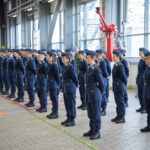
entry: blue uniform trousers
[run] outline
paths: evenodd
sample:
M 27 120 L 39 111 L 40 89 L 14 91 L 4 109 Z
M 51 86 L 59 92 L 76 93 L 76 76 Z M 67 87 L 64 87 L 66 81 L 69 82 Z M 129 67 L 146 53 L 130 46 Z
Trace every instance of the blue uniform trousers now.
M 16 74 L 16 83 L 18 91 L 18 97 L 24 97 L 24 83 L 23 85 L 24 80 L 24 76 L 22 72 L 20 71 L 19 70 Z
M 3 79 L 5 87 L 5 91 L 6 89 L 8 91 L 10 87 L 10 85 L 8 77 L 8 71 L 5 69 L 3 69 Z
M 37 88 L 37 93 L 40 100 L 41 107 L 42 106 L 44 106 L 44 108 L 47 104 L 47 81 L 46 77 L 40 77 L 42 78 L 37 78 L 37 85 L 38 83 Z
M 139 83 L 138 88 L 138 95 L 141 107 L 145 107 L 145 98 L 144 89 L 144 85 L 140 85 Z
M 50 88 L 49 89 L 50 99 L 52 102 L 52 111 L 56 112 L 55 111 L 57 112 L 58 110 L 58 103 L 59 89 L 57 88 L 52 88 L 54 89 Z
M 27 75 L 26 78 L 27 91 L 29 96 L 30 102 L 33 102 L 34 104 L 35 98 L 35 92 L 34 87 L 36 80 L 36 78 L 34 74 L 29 74 L 31 75 Z
M 86 106 L 87 105 L 86 98 L 86 91 L 85 84 L 80 84 L 79 90 L 80 94 L 80 99 L 81 97 L 82 104 Z
M 16 79 L 15 72 L 13 71 L 8 71 L 8 76 L 10 84 L 11 89 L 11 93 L 15 93 L 16 89 Z
M 90 87 L 92 88 L 88 88 L 86 89 L 87 93 L 87 101 L 88 99 L 87 104 L 88 109 L 87 113 L 88 111 L 88 116 L 90 120 L 90 124 L 89 124 L 91 129 L 100 130 L 101 126 L 101 106 L 102 96 L 99 88 L 97 87 Z
M 107 104 L 107 100 L 108 102 L 106 93 L 107 83 L 107 79 L 105 78 L 103 78 L 104 84 L 104 93 L 102 95 L 102 99 L 101 106 L 103 110 L 106 110 Z
M 63 96 L 64 94 L 64 100 L 65 108 L 67 113 L 67 117 L 70 117 L 74 119 L 75 117 L 76 119 L 76 100 L 75 102 L 76 96 L 76 92 L 64 92 Z

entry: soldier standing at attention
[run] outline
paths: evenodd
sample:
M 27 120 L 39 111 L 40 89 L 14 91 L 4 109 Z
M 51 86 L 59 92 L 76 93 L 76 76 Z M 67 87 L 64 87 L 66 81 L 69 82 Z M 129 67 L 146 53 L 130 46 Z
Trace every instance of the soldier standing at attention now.
M 59 71 L 59 67 L 57 63 L 57 61 L 56 54 L 50 51 L 48 51 L 47 54 L 46 58 L 48 63 L 47 72 L 47 78 L 48 78 L 47 82 L 50 96 L 50 100 L 52 101 L 52 113 L 51 113 L 46 117 L 50 119 L 54 119 L 58 118 L 58 102 L 59 90 L 60 76 Z
M 8 51 L 7 55 L 9 60 L 8 61 L 8 76 L 10 84 L 11 91 L 10 95 L 6 96 L 10 98 L 15 98 L 16 87 L 16 83 L 15 70 L 15 60 L 13 56 L 13 50 L 8 50 Z
M 136 84 L 138 85 L 138 96 L 141 107 L 140 108 L 136 110 L 136 112 L 145 113 L 146 113 L 145 103 L 144 90 L 144 73 L 147 66 L 145 63 L 145 53 L 149 52 L 148 51 L 148 49 L 144 48 L 139 48 L 139 55 L 141 58 L 138 65 L 138 72 L 136 80 Z
M 127 78 L 129 77 L 129 68 L 127 60 L 123 57 L 125 57 L 126 50 L 121 49 L 119 50 L 121 54 L 120 56 L 120 60 L 121 62 L 124 66 Z M 125 105 L 127 108 L 128 106 L 128 99 L 127 86 L 126 86 L 124 95 Z
M 27 58 L 28 58 L 28 61 L 25 67 L 25 78 L 26 82 L 27 90 L 29 97 L 29 102 L 26 104 L 24 105 L 27 107 L 34 107 L 35 105 L 34 106 L 35 96 L 35 92 L 34 87 L 36 80 L 36 66 L 35 61 L 32 56 L 32 52 L 34 52 L 30 49 L 27 49 L 25 53 Z
M 107 65 L 105 60 L 104 59 L 105 50 L 101 49 L 100 49 L 96 51 L 98 54 L 98 58 L 97 56 L 99 65 L 100 69 L 101 67 L 103 77 L 104 79 L 104 92 L 102 96 L 102 101 L 101 106 L 102 108 L 101 115 L 104 116 L 106 115 L 106 111 L 107 103 L 108 99 L 107 101 L 106 91 L 107 83 L 107 79 L 109 76 L 108 72 L 107 71 Z
M 3 91 L 3 85 L 4 87 L 3 79 L 3 75 L 2 77 L 3 73 L 2 66 L 3 66 L 3 62 L 2 51 L 4 50 L 0 50 L 0 92 L 2 95 Z
M 85 59 L 85 51 L 80 51 L 78 52 L 79 62 L 79 74 L 78 72 L 79 86 L 80 98 L 82 103 L 79 107 L 78 105 L 78 109 L 87 110 L 86 94 L 85 80 L 85 76 L 88 66 Z
M 141 132 L 150 132 L 150 52 L 147 52 L 145 55 L 145 61 L 147 66 L 144 74 L 144 79 L 145 93 L 145 102 L 146 110 L 148 115 L 147 116 L 147 126 L 145 128 L 141 129 Z
M 47 112 L 47 81 L 46 74 L 47 68 L 47 64 L 44 60 L 46 56 L 46 54 L 44 52 L 40 51 L 38 51 L 38 55 L 37 59 L 39 63 L 38 62 L 37 71 L 37 93 L 40 101 L 40 105 L 41 105 L 39 109 L 35 110 L 41 113 L 46 112 Z
M 68 127 L 69 126 L 75 126 L 76 110 L 76 88 L 78 85 L 78 81 L 77 74 L 75 70 L 75 69 L 71 63 L 71 61 L 72 55 L 69 53 L 62 53 L 62 60 L 64 64 L 63 71 L 62 70 L 63 84 L 63 88 L 64 92 L 63 90 L 64 102 L 66 111 L 67 121 L 66 119 L 63 123 L 62 121 L 62 125 L 64 125 Z
M 24 72 L 25 68 L 23 62 L 23 61 L 19 53 L 20 52 L 19 50 L 15 50 L 14 53 L 14 55 L 16 59 L 15 67 L 16 79 L 16 83 L 18 91 L 17 96 L 17 97 L 14 101 L 20 102 L 24 102 L 24 80 L 23 82 L 24 78 Z
M 118 50 L 114 50 L 113 53 L 113 59 L 115 63 L 112 71 L 113 88 L 114 95 L 116 106 L 117 104 L 116 110 L 117 116 L 111 120 L 112 122 L 119 123 L 125 123 L 125 104 L 124 97 L 125 89 L 127 82 L 127 77 L 125 71 L 125 69 L 123 65 L 120 61 L 120 51 Z
M 90 120 L 89 126 L 90 124 L 90 130 L 82 135 L 86 137 L 89 136 L 91 140 L 99 139 L 101 136 L 100 137 L 101 121 L 101 110 L 102 94 L 104 90 L 104 83 L 101 70 L 99 67 L 100 66 L 96 66 L 95 61 L 97 55 L 96 52 L 90 51 L 87 52 L 86 61 L 89 66 L 88 69 L 86 73 L 86 80 L 87 104 L 88 116 Z
M 3 73 L 3 80 L 5 87 L 5 91 L 1 94 L 5 95 L 8 95 L 9 94 L 10 82 L 9 84 L 8 73 L 8 63 L 7 50 L 3 50 L 2 54 L 3 58 L 3 63 L 2 67 Z

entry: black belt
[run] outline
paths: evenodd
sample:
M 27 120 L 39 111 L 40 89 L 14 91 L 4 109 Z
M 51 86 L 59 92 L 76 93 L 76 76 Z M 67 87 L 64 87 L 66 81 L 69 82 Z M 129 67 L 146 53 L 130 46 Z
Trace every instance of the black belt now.
M 69 83 L 74 82 L 70 79 L 68 80 L 63 80 L 63 83 Z
M 145 81 L 144 86 L 150 86 L 150 83 L 146 83 Z
M 48 78 L 53 79 L 55 78 L 52 76 L 48 76 Z
M 113 79 L 113 82 L 122 82 L 121 79 Z
M 95 83 L 91 84 L 86 84 L 86 86 L 87 88 L 92 87 L 96 87 L 98 85 Z

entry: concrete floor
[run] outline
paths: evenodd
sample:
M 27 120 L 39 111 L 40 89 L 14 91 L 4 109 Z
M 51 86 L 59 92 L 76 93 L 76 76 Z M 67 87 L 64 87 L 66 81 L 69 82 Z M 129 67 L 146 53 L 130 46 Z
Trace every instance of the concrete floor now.
M 18 107 L 18 103 L 14 104 L 8 98 L 6 101 L 5 97 L 0 95 L 0 150 L 63 150 L 86 150 L 90 149 L 97 150 L 95 149 L 104 150 L 150 150 L 150 133 L 141 133 L 139 128 L 145 127 L 146 123 L 146 114 L 141 114 L 134 112 L 139 106 L 138 100 L 135 97 L 135 91 L 129 90 L 129 106 L 126 110 L 126 123 L 118 125 L 114 123 L 110 122 L 111 118 L 115 117 L 115 106 L 113 94 L 111 91 L 107 111 L 107 116 L 102 117 L 102 125 L 101 134 L 102 138 L 98 140 L 92 141 L 87 138 L 82 136 L 84 132 L 89 131 L 89 122 L 86 111 L 77 110 L 76 126 L 67 128 L 59 124 L 66 119 L 65 114 L 62 94 L 60 94 L 60 104 L 59 119 L 55 120 L 47 120 L 46 115 L 50 113 L 51 107 L 51 102 L 48 103 L 49 112 L 41 114 L 38 113 L 34 110 L 39 107 L 38 98 L 36 100 L 36 107 L 28 111 L 23 108 L 23 103 Z M 80 105 L 79 94 L 77 91 L 77 106 Z M 28 97 L 26 93 L 26 102 L 28 101 Z M 6 114 L 2 114 L 1 112 L 6 112 Z

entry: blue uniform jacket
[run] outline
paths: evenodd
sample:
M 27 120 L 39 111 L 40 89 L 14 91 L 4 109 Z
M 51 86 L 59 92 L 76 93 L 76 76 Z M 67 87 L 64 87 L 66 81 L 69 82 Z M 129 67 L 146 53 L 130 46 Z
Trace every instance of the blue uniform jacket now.
M 150 101 L 150 66 L 147 66 L 147 67 L 144 74 L 144 78 L 145 92 L 145 99 Z
M 121 62 L 124 66 L 127 78 L 129 77 L 129 68 L 128 63 L 126 59 L 123 59 Z
M 59 88 L 60 79 L 59 72 L 59 68 L 57 64 L 53 63 L 48 63 L 47 71 L 48 85 L 50 89 Z
M 16 70 L 17 74 L 21 72 L 24 73 L 25 68 L 23 62 L 24 61 L 20 58 L 18 58 L 17 60 L 16 58 L 15 68 L 15 72 Z
M 86 85 L 96 85 L 98 88 L 99 86 L 99 88 L 102 94 L 104 91 L 104 83 L 101 69 L 95 65 L 88 67 L 86 74 Z M 92 89 L 92 86 L 91 87 Z
M 63 80 L 63 84 L 64 92 L 75 92 L 76 90 L 77 85 L 78 87 L 78 80 L 77 75 L 75 69 L 72 64 L 67 64 L 69 65 L 64 65 L 62 73 Z
M 35 76 L 36 72 L 36 66 L 35 61 L 32 57 L 30 58 L 29 58 L 28 62 L 27 62 L 25 70 L 27 74 L 34 74 Z
M 107 78 L 108 76 L 109 78 L 109 75 L 107 71 L 107 65 L 105 60 L 104 59 L 100 59 L 99 62 L 99 67 L 101 68 L 103 77 Z
M 126 83 L 127 85 L 127 77 L 125 71 L 125 69 L 121 62 L 120 61 L 116 63 L 116 65 L 115 63 L 112 71 L 113 85 L 113 90 L 118 91 L 118 92 L 124 90 L 125 88 Z
M 147 66 L 145 63 L 146 62 L 142 59 L 140 59 L 138 66 L 138 72 L 136 80 L 136 83 L 139 85 L 144 85 L 144 73 Z
M 47 68 L 47 64 L 44 60 L 43 62 L 39 63 L 37 67 L 37 79 L 39 79 L 43 77 L 47 78 L 46 77 Z
M 85 60 L 81 61 L 79 61 L 79 75 L 78 73 L 79 84 L 85 84 L 85 75 L 88 68 L 88 66 Z
M 110 77 L 111 75 L 111 66 L 110 61 L 106 58 L 104 59 L 107 65 L 107 71 Z

